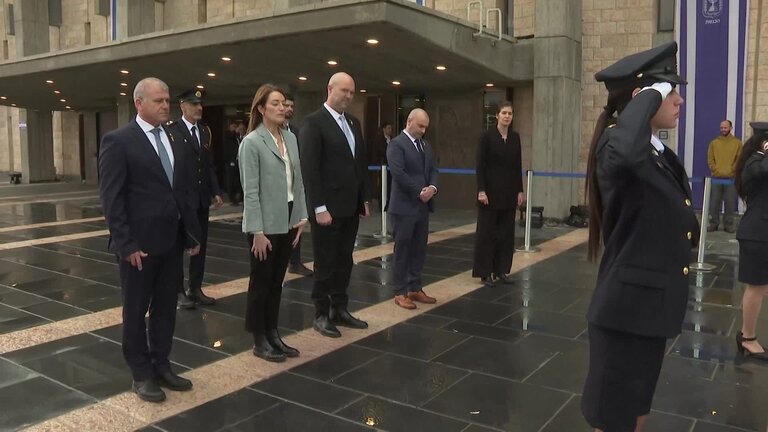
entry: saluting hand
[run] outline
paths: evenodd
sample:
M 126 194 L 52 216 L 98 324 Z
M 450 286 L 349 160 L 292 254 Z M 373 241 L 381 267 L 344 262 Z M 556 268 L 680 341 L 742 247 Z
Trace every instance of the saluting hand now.
M 137 268 L 140 272 L 143 269 L 142 264 L 142 259 L 149 255 L 140 250 L 140 251 L 135 252 L 124 259 L 129 262 L 130 262 L 132 266 Z

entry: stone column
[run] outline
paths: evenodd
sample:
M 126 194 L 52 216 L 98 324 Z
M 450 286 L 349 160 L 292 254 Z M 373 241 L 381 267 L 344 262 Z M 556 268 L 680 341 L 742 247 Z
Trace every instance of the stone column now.
M 118 0 L 117 5 L 117 39 L 121 40 L 127 37 L 135 36 L 150 33 L 156 31 L 155 14 L 155 0 Z
M 55 179 L 53 144 L 52 113 L 48 111 L 27 110 L 23 109 L 19 111 L 19 122 L 21 149 L 22 175 L 22 182 L 27 183 L 50 181 Z
M 136 115 L 135 111 L 135 107 L 133 105 L 133 101 L 129 99 L 124 98 L 117 102 L 117 119 L 118 127 L 121 127 L 128 123 Z
M 86 184 L 98 184 L 98 168 L 97 164 L 98 158 L 98 133 L 96 112 L 91 111 L 83 112 L 83 119 L 84 125 L 83 129 L 84 133 L 83 139 L 84 151 L 85 175 L 84 179 Z
M 539 171 L 579 172 L 579 160 L 581 112 L 581 21 L 582 1 L 536 0 L 535 6 L 534 73 L 534 120 L 532 154 L 532 169 Z M 568 216 L 569 206 L 582 203 L 583 179 L 563 178 L 539 178 L 534 180 L 533 206 L 544 206 L 545 217 L 563 218 Z
M 16 50 L 17 58 L 38 54 L 45 53 L 50 51 L 50 42 L 48 8 L 48 0 L 25 0 L 14 3 L 14 15 Z

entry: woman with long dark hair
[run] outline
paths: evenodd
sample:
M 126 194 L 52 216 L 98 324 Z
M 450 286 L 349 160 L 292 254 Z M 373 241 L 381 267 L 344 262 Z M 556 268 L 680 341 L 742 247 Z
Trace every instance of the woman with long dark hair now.
M 768 295 L 768 155 L 768 122 L 752 122 L 753 136 L 745 143 L 735 168 L 735 181 L 738 194 L 747 203 L 747 209 L 741 220 L 736 236 L 739 242 L 739 281 L 746 284 L 742 305 L 743 317 L 741 330 L 736 337 L 737 349 L 741 354 L 762 360 L 768 360 L 768 354 L 756 339 L 756 327 L 762 304 L 763 298 Z
M 640 431 L 649 413 L 665 350 L 666 339 L 680 334 L 688 297 L 688 265 L 698 223 L 691 207 L 691 195 L 685 170 L 676 155 L 658 139 L 658 130 L 675 128 L 683 100 L 673 87 L 686 81 L 677 74 L 676 61 L 677 44 L 672 42 L 625 58 L 595 75 L 597 81 L 604 82 L 608 92 L 608 101 L 597 122 L 589 154 L 586 187 L 590 210 L 589 257 L 595 261 L 603 248 L 596 286 L 587 315 L 590 351 L 590 363 L 582 398 L 582 412 L 589 424 L 599 431 L 621 432 Z
M 512 104 L 506 101 L 499 104 L 496 116 L 498 125 L 487 130 L 481 137 L 477 155 L 477 169 L 478 209 L 473 271 L 473 277 L 479 277 L 485 286 L 494 286 L 496 281 L 512 284 L 513 280 L 508 276 L 511 266 L 514 252 L 515 214 L 517 206 L 521 205 L 524 199 L 522 183 L 521 144 L 519 135 L 511 129 L 513 114 Z
M 247 136 L 241 142 L 238 153 L 241 180 L 244 193 L 244 204 L 242 228 L 247 237 L 250 250 L 250 274 L 245 322 L 247 330 L 253 334 L 254 341 L 253 354 L 266 360 L 277 362 L 299 355 L 299 351 L 285 344 L 280 337 L 277 328 L 282 286 L 291 251 L 299 240 L 307 215 L 297 142 L 295 136 L 282 128 L 285 122 L 285 92 L 270 84 L 265 84 L 258 89 L 253 99 Z

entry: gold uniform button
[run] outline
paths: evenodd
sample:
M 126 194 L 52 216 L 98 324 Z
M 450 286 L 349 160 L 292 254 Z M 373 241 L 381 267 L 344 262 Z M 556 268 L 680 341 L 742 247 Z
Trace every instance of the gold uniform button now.
M 688 275 L 689 273 L 689 269 L 688 267 L 684 267 L 683 269 L 683 273 L 684 275 Z
M 685 202 L 686 206 L 690 207 L 692 203 L 691 203 L 690 199 L 686 199 Z
M 200 179 L 198 182 L 200 185 L 202 183 Z
M 692 239 L 692 234 L 693 233 L 689 232 L 687 234 L 687 239 L 690 240 Z

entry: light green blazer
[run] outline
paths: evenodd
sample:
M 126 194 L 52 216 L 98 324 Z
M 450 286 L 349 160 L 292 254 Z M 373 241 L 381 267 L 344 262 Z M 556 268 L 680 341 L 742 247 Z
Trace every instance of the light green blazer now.
M 262 124 L 243 139 L 238 149 L 238 159 L 244 198 L 242 229 L 244 233 L 285 234 L 302 219 L 307 219 L 306 203 L 297 142 L 295 135 L 286 130 L 282 131 L 287 153 L 292 167 L 293 177 L 293 210 L 289 221 L 288 209 L 287 184 L 285 164 L 273 139 L 266 127 Z

